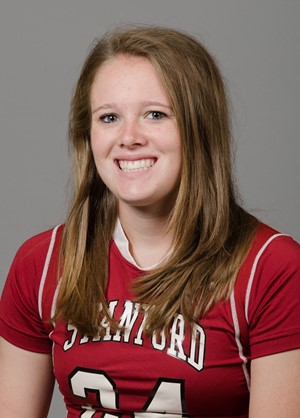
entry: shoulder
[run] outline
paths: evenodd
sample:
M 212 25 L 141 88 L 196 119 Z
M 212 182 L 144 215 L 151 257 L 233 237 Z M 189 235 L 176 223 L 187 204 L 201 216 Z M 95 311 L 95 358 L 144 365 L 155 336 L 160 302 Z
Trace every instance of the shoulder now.
M 282 301 L 282 305 L 291 304 L 300 304 L 300 245 L 291 236 L 283 234 L 267 226 L 262 224 L 259 228 L 255 241 L 248 257 L 248 262 L 251 261 L 251 266 L 247 288 L 246 299 L 246 307 L 251 313 L 251 305 L 257 308 L 258 304 L 264 302 L 264 308 L 267 304 L 275 306 L 277 301 Z
M 300 270 L 300 245 L 290 236 L 282 233 L 264 224 L 260 223 L 251 247 L 248 254 L 241 267 L 239 276 L 243 277 L 243 284 L 248 286 L 248 293 L 251 290 L 253 283 L 263 281 L 259 276 L 263 275 L 266 282 L 268 282 L 273 274 L 278 275 L 278 271 Z
M 270 269 L 270 271 L 276 270 L 284 268 L 292 271 L 296 269 L 300 270 L 300 244 L 294 240 L 292 236 L 281 233 L 263 224 L 261 224 L 258 231 L 253 247 L 257 247 L 254 252 L 255 258 L 253 268 L 260 270 Z
M 289 235 L 280 232 L 264 224 L 260 223 L 254 241 L 244 264 L 251 265 L 252 270 L 268 265 L 268 267 L 274 266 L 278 266 L 282 264 L 289 264 L 292 262 L 299 265 L 300 261 L 300 245 Z
M 245 298 L 245 317 L 249 326 L 251 353 L 252 358 L 273 354 L 277 352 L 292 350 L 300 347 L 300 325 L 299 321 L 300 313 L 300 246 L 292 237 L 278 232 L 261 224 L 249 255 L 248 259 L 252 258 L 246 279 L 247 286 Z
M 27 264 L 33 263 L 38 265 L 43 264 L 50 250 L 52 253 L 53 251 L 57 252 L 59 249 L 61 241 L 63 229 L 63 225 L 58 225 L 58 226 L 42 232 L 33 236 L 28 239 L 22 244 L 18 250 L 14 259 L 14 264 Z
M 51 243 L 56 243 L 61 240 L 62 233 L 63 229 L 63 225 L 59 225 L 45 231 L 39 233 L 33 236 L 28 239 L 22 244 L 16 254 L 22 257 L 34 257 L 32 258 L 38 257 L 43 254 L 47 252 Z
M 55 227 L 40 233 L 28 239 L 21 245 L 16 254 L 13 261 L 8 275 L 7 282 L 23 288 L 33 287 L 39 286 L 39 283 L 42 277 L 45 266 L 49 267 L 49 265 L 58 265 L 57 263 L 59 258 L 61 238 L 62 238 L 63 226 L 59 225 Z
M 4 286 L 0 303 L 0 325 L 1 335 L 10 342 L 19 347 L 30 351 L 45 352 L 51 352 L 51 347 L 48 332 L 43 321 L 43 310 L 44 306 L 43 291 L 46 281 L 47 271 L 54 272 L 50 281 L 52 286 L 47 286 L 47 298 L 46 302 L 51 304 L 51 298 L 56 287 L 58 276 L 55 272 L 57 271 L 60 249 L 60 243 L 63 227 L 59 226 L 34 236 L 24 242 L 17 252 L 10 269 Z

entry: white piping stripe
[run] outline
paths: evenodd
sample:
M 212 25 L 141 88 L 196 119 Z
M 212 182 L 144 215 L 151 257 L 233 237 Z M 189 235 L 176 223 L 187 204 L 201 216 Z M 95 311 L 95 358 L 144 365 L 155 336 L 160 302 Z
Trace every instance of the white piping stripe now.
M 243 347 L 240 340 L 240 330 L 237 313 L 234 295 L 234 290 L 231 294 L 230 299 L 231 308 L 233 321 L 235 332 L 235 339 L 237 344 L 239 355 L 243 362 L 242 368 L 244 373 L 248 389 L 250 392 L 250 376 L 247 367 L 247 363 L 248 361 L 246 357 L 244 356 L 243 351 Z
M 55 314 L 56 308 L 56 304 L 61 283 L 61 280 L 60 280 L 56 288 L 53 298 L 51 309 L 51 317 L 52 319 Z M 55 323 L 52 324 L 55 325 Z
M 52 303 L 51 308 L 51 318 L 53 318 L 55 314 L 56 306 L 57 299 L 60 286 L 61 282 L 61 280 L 59 281 L 54 294 Z M 54 352 L 53 354 L 55 342 L 54 344 L 53 342 L 52 349 L 52 357 L 53 369 L 55 372 L 54 356 Z M 55 325 L 56 325 L 55 321 L 52 321 L 53 328 L 54 329 L 50 332 L 49 337 L 51 340 L 51 336 L 54 331 Z
M 247 367 L 247 363 L 248 361 L 243 352 L 243 347 L 241 343 L 240 336 L 240 329 L 235 300 L 234 294 L 234 290 L 233 290 L 230 297 L 230 302 L 232 314 L 233 322 L 235 333 L 235 339 L 237 344 L 239 355 L 243 362 L 242 366 L 248 388 L 250 391 L 250 376 Z M 253 264 L 247 286 L 245 298 L 245 316 L 248 324 L 248 312 L 250 295 L 253 282 L 257 266 L 260 258 L 267 247 L 275 238 L 282 236 L 289 236 L 284 234 L 276 234 L 271 236 L 262 247 L 258 253 Z
M 275 234 L 268 239 L 257 254 L 257 255 L 253 264 L 250 275 L 246 291 L 245 300 L 245 317 L 248 324 L 249 324 L 248 315 L 249 303 L 250 295 L 254 278 L 256 271 L 257 266 L 260 259 L 263 253 L 270 243 L 276 238 L 282 236 L 289 236 L 285 234 Z
M 40 318 L 43 319 L 42 304 L 42 299 L 44 287 L 51 258 L 56 238 L 57 231 L 60 226 L 61 225 L 57 225 L 53 230 L 50 243 L 47 254 L 44 266 L 38 294 L 38 307 Z

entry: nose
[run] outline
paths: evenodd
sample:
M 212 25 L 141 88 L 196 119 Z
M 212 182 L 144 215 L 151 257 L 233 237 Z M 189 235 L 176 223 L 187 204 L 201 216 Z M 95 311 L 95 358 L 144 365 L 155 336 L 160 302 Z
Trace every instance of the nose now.
M 146 138 L 144 134 L 142 129 L 141 124 L 138 120 L 134 119 L 133 120 L 129 120 L 123 121 L 122 132 L 121 130 L 120 137 L 120 146 L 123 147 L 134 147 L 144 145 L 146 142 Z

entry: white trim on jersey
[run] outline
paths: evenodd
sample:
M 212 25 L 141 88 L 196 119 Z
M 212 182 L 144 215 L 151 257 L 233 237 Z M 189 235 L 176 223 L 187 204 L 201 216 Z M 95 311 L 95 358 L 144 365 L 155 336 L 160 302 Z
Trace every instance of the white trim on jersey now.
M 56 304 L 60 287 L 61 283 L 61 278 L 58 283 L 54 294 L 52 303 L 51 308 L 51 317 L 52 319 L 55 314 L 56 308 Z M 52 322 L 54 327 L 55 323 L 53 322 Z
M 235 298 L 233 289 L 230 298 L 230 302 L 235 333 L 235 339 L 237 344 L 239 355 L 243 362 L 243 369 L 248 388 L 250 391 L 250 376 L 249 372 L 247 368 L 247 359 L 244 354 L 242 344 L 240 338 L 240 327 L 237 312 Z M 248 316 L 249 302 L 251 290 L 257 267 L 257 266 L 262 255 L 268 246 L 275 238 L 289 235 L 277 233 L 270 237 L 264 244 L 258 252 L 253 263 L 246 290 L 245 299 L 245 318 L 248 325 L 249 325 Z
M 247 368 L 247 359 L 244 355 L 243 351 L 243 347 L 241 343 L 240 336 L 240 329 L 236 306 L 234 294 L 234 290 L 231 294 L 230 298 L 230 302 L 231 308 L 234 327 L 235 333 L 235 339 L 237 344 L 239 355 L 243 362 L 242 366 L 248 388 L 249 391 L 250 389 L 250 377 L 249 372 Z
M 256 273 L 257 266 L 262 255 L 268 246 L 275 238 L 283 236 L 287 236 L 289 235 L 279 233 L 270 237 L 265 243 L 262 247 L 257 254 L 253 264 L 252 267 L 247 287 L 246 291 L 245 300 L 245 317 L 248 324 L 249 324 L 248 315 L 249 305 L 250 295 L 252 288 L 253 281 Z
M 51 239 L 48 250 L 44 265 L 43 270 L 42 276 L 39 288 L 38 297 L 38 307 L 40 318 L 43 319 L 43 313 L 42 300 L 44 287 L 51 259 L 52 254 L 54 247 L 55 242 L 58 229 L 62 225 L 58 225 L 53 229 Z
M 119 218 L 118 217 L 116 224 L 115 230 L 113 235 L 113 239 L 120 252 L 125 259 L 142 271 L 149 271 L 154 269 L 160 266 L 168 257 L 171 253 L 172 249 L 165 254 L 158 263 L 156 263 L 153 265 L 146 267 L 142 267 L 138 265 L 131 253 L 129 247 L 129 242 L 124 231 Z

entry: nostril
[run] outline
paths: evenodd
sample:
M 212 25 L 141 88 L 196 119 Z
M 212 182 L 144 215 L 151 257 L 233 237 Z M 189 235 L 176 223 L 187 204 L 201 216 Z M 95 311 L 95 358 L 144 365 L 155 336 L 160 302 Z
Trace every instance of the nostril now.
M 143 146 L 143 143 L 138 141 L 122 141 L 120 145 L 122 149 L 123 148 L 133 149 L 137 147 Z

